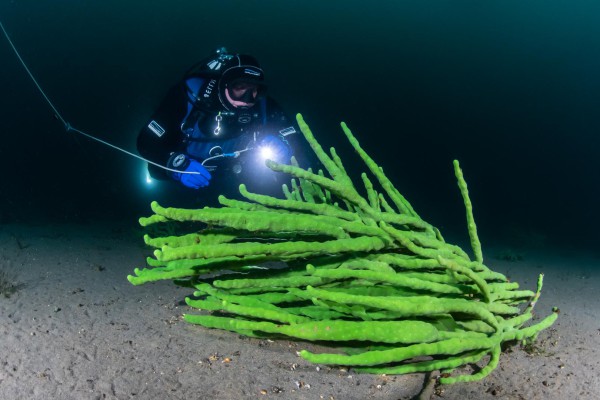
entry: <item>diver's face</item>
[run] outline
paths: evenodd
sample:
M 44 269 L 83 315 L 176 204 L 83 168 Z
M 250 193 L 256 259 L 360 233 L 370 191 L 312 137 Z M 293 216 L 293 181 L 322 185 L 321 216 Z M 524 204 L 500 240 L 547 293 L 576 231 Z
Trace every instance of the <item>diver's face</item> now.
M 235 83 L 226 89 L 226 95 L 228 102 L 237 108 L 250 108 L 255 104 L 258 93 L 258 86 L 255 84 L 240 82 L 242 83 Z

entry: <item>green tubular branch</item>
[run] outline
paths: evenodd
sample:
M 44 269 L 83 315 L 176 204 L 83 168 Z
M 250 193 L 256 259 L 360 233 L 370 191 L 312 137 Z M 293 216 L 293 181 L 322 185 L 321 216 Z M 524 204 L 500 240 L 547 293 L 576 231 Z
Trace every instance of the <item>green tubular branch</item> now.
M 287 325 L 275 324 L 271 322 L 250 321 L 204 315 L 188 315 L 187 320 L 202 325 L 237 331 L 241 330 L 258 331 L 274 334 L 280 334 L 305 340 L 320 341 L 365 341 L 385 343 L 401 343 L 406 344 L 435 342 L 438 338 L 438 330 L 430 324 L 420 321 L 381 321 L 364 323 L 355 321 L 331 320 L 314 321 Z
M 128 275 L 127 278 L 130 283 L 137 286 L 145 283 L 158 281 L 161 280 L 167 280 L 183 278 L 191 276 L 197 274 L 197 270 L 193 269 L 184 269 L 173 271 L 165 271 L 158 269 L 137 269 L 137 267 L 134 271 L 135 275 Z
M 511 305 L 498 302 L 492 302 L 488 303 L 482 303 L 489 311 L 497 316 L 505 316 L 505 315 L 509 316 L 517 314 L 520 312 L 520 308 Z
M 373 261 L 366 258 L 354 258 L 344 262 L 337 267 L 343 269 L 363 269 L 378 272 L 392 273 L 393 274 L 397 272 L 392 267 L 385 263 L 377 261 Z M 315 267 L 309 264 L 307 267 L 307 271 Z
M 312 232 L 338 238 L 344 238 L 349 236 L 336 224 L 338 219 L 316 215 L 306 218 L 306 216 L 269 211 L 257 210 L 251 211 L 226 208 L 205 208 L 198 210 L 188 210 L 168 208 L 164 208 L 153 202 L 153 209 L 156 213 L 176 221 L 198 221 L 210 224 L 217 224 L 239 230 L 277 232 L 283 231 L 306 232 Z
M 418 216 L 410 204 L 395 188 L 391 182 L 383 172 L 382 168 L 379 167 L 362 148 L 359 143 L 345 123 L 342 121 L 341 126 L 343 131 L 351 144 L 365 163 L 371 172 L 378 180 L 381 185 L 398 208 L 400 212 L 406 214 L 417 217 Z
M 385 374 L 389 375 L 436 371 L 436 370 L 453 369 L 460 367 L 467 364 L 473 364 L 478 362 L 488 353 L 487 349 L 483 351 L 476 351 L 454 357 L 449 357 L 444 359 L 440 359 L 427 361 L 413 362 L 393 367 L 359 367 L 355 368 L 358 372 L 362 372 L 376 374 Z
M 130 275 L 127 277 L 130 282 L 135 285 L 167 279 L 177 279 L 201 275 L 218 269 L 227 268 L 231 270 L 239 269 L 245 265 L 267 261 L 269 259 L 262 254 L 259 255 L 243 257 L 233 256 L 206 259 L 181 259 L 163 263 L 167 265 L 150 269 L 142 269 L 136 268 L 134 272 L 136 276 Z
M 527 308 L 525 312 L 532 312 L 539 298 L 543 286 L 543 282 L 544 274 L 540 274 L 538 277 L 536 293 L 532 297 L 530 303 Z
M 380 261 L 399 268 L 411 270 L 445 270 L 445 268 L 439 264 L 438 259 L 422 258 L 414 255 L 410 255 L 391 253 L 384 253 L 382 254 L 376 254 L 370 257 L 373 260 Z
M 347 177 L 349 183 L 353 184 L 348 176 L 348 175 L 340 157 L 339 156 L 336 151 L 335 148 L 331 147 L 330 150 L 331 157 L 336 166 L 338 167 L 341 173 Z
M 351 285 L 350 284 L 345 286 L 342 285 L 338 286 L 328 286 L 326 290 L 333 292 L 338 292 L 340 291 L 349 294 L 371 296 L 413 296 L 417 294 L 416 292 L 409 289 L 396 287 L 388 285 L 373 285 L 359 286 L 355 284 Z
M 228 289 L 253 288 L 263 288 L 267 289 L 278 288 L 292 288 L 305 286 L 309 285 L 316 286 L 323 284 L 329 281 L 328 279 L 324 279 L 318 276 L 295 276 L 291 277 L 254 279 L 217 280 L 213 282 L 214 286 L 219 288 Z
M 495 331 L 487 324 L 482 321 L 478 320 L 470 320 L 464 321 L 456 321 L 457 325 L 466 331 L 487 334 L 493 334 Z
M 382 193 L 380 193 L 378 194 L 379 198 L 379 202 L 383 208 L 383 213 L 391 214 L 394 215 L 398 215 L 388 202 Z
M 494 293 L 494 301 L 520 300 L 523 301 L 530 299 L 534 296 L 534 292 L 527 290 L 515 290 L 511 291 L 499 291 Z
M 454 160 L 453 165 L 454 165 L 455 175 L 458 181 L 458 185 L 463 199 L 466 211 L 467 225 L 472 248 L 476 261 L 483 264 L 483 257 L 481 248 L 481 244 L 478 237 L 476 226 L 473 215 L 472 204 L 470 200 L 466 181 L 465 180 L 458 160 Z
M 500 343 L 498 344 L 490 351 L 490 359 L 487 365 L 478 372 L 472 375 L 461 375 L 450 377 L 440 377 L 440 383 L 445 384 L 451 384 L 459 382 L 471 382 L 483 379 L 493 371 L 498 365 L 501 349 Z
M 370 206 L 376 211 L 381 211 L 379 200 L 379 196 L 373 186 L 372 182 L 367 177 L 366 173 L 362 173 L 361 176 L 364 185 L 367 192 L 367 196 L 369 201 Z
M 492 291 L 497 293 L 515 291 L 520 288 L 520 285 L 516 282 L 489 282 L 488 285 Z M 533 292 L 528 291 L 532 294 Z
M 194 296 L 199 296 L 209 294 L 209 298 L 213 298 L 230 303 L 242 305 L 250 307 L 278 311 L 282 311 L 280 308 L 271 303 L 264 302 L 255 297 L 243 296 L 231 294 L 224 291 L 213 288 L 209 283 L 200 283 L 193 286 L 198 290 L 194 294 Z
M 252 295 L 252 294 L 247 297 L 255 298 L 264 302 L 273 304 L 290 303 L 299 301 L 300 299 L 293 295 L 288 293 L 275 291 L 269 292 L 262 291 L 258 294 Z M 289 313 L 293 307 L 286 307 L 286 309 Z M 275 287 L 273 290 L 277 290 Z M 230 293 L 236 293 L 234 291 Z
M 267 208 L 259 204 L 251 203 L 239 200 L 230 199 L 222 195 L 221 194 L 218 198 L 219 203 L 227 208 L 245 211 L 249 212 L 258 211 L 271 211 Z
M 380 250 L 386 246 L 385 240 L 375 237 L 360 237 L 354 238 L 333 240 L 324 242 L 306 242 L 302 241 L 278 243 L 256 243 L 252 242 L 234 243 L 227 243 L 215 245 L 197 245 L 175 248 L 165 247 L 161 250 L 155 250 L 155 257 L 162 261 L 168 261 L 193 258 L 215 258 L 231 256 L 237 256 L 242 257 L 262 254 L 272 256 L 297 255 L 302 256 L 306 254 L 319 255 L 361 251 L 367 252 Z
M 173 236 L 152 238 L 148 235 L 144 235 L 144 242 L 148 245 L 157 248 L 164 246 L 177 247 L 185 246 L 199 243 L 210 244 L 226 243 L 232 241 L 237 238 L 237 235 L 223 232 L 208 232 L 201 233 L 193 233 L 180 236 Z
M 146 227 L 157 223 L 168 222 L 168 219 L 163 216 L 156 214 L 148 217 L 143 217 L 139 219 L 139 222 L 142 227 Z
M 309 306 L 295 307 L 286 307 L 286 311 L 292 314 L 304 316 L 308 317 L 314 321 L 329 320 L 340 319 L 346 316 L 346 315 L 338 312 L 327 307 L 314 306 L 308 305 Z
M 303 201 L 299 198 L 297 198 L 297 192 L 290 191 L 287 185 L 283 183 L 282 187 L 282 191 L 286 200 L 301 201 Z
M 218 309 L 234 314 L 247 317 L 264 319 L 284 323 L 294 323 L 309 322 L 308 318 L 292 314 L 281 310 L 268 309 L 264 308 L 259 308 L 231 303 L 226 301 L 222 301 Z M 193 300 L 186 297 L 186 303 L 191 307 L 201 309 L 206 309 L 206 301 L 200 300 Z M 215 310 L 213 307 L 211 310 Z
M 556 308 L 552 313 L 536 324 L 528 327 L 517 330 L 516 329 L 505 333 L 505 340 L 508 341 L 515 340 L 519 341 L 536 336 L 540 331 L 548 328 L 554 323 L 558 316 L 558 311 Z
M 430 343 L 422 343 L 386 350 L 379 350 L 369 351 L 354 355 L 348 355 L 328 353 L 317 354 L 304 350 L 299 353 L 301 357 L 313 363 L 326 364 L 332 364 L 346 366 L 372 366 L 405 361 L 416 357 L 442 355 L 455 355 L 471 351 L 491 349 L 497 346 L 497 340 L 490 338 L 479 338 L 475 339 L 467 338 L 454 338 Z
M 507 331 L 518 329 L 525 323 L 533 318 L 533 316 L 531 312 L 524 312 L 524 313 L 512 318 L 504 320 L 502 324 L 503 324 L 503 328 L 506 332 Z

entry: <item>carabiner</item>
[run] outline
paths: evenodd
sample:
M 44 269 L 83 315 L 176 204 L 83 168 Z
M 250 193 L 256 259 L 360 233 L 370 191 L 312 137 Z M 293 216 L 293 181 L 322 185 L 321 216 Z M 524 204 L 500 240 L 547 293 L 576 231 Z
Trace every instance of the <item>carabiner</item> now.
M 217 125 L 214 130 L 214 135 L 219 135 L 219 132 L 220 134 L 222 128 L 220 122 L 221 124 L 222 119 L 221 112 L 220 112 L 216 115 L 215 119 L 217 123 Z

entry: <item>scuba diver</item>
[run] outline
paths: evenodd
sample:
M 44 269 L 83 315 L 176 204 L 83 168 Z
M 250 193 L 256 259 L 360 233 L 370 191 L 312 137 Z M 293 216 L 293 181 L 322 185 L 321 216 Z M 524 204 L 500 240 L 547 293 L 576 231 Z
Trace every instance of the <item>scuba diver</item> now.
M 220 186 L 224 184 L 240 183 L 246 179 L 256 179 L 259 174 L 263 180 L 270 173 L 272 181 L 274 173 L 263 164 L 266 158 L 282 163 L 289 163 L 292 155 L 303 147 L 304 138 L 298 133 L 293 123 L 273 99 L 265 95 L 266 87 L 263 71 L 255 58 L 248 55 L 230 53 L 224 48 L 219 48 L 213 55 L 190 68 L 181 81 L 172 87 L 154 114 L 138 135 L 137 146 L 139 153 L 148 160 L 168 167 L 171 171 L 149 164 L 148 169 L 151 177 L 160 180 L 172 180 L 192 189 L 207 187 L 213 178 Z M 260 151 L 270 151 L 270 153 L 261 157 Z

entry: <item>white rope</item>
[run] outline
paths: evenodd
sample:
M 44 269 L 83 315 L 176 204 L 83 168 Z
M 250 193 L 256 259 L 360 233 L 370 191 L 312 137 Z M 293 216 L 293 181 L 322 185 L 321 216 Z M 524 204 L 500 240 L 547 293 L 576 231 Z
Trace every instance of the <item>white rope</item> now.
M 171 172 L 190 174 L 200 174 L 199 172 L 193 171 L 190 172 L 173 169 L 149 160 L 136 154 L 119 147 L 73 127 L 69 122 L 65 120 L 61 114 L 46 94 L 24 61 L 4 27 L 4 26 L 0 20 L 0 28 L 18 59 L 41 94 L 53 111 L 56 116 L 63 124 L 67 132 L 73 131 L 82 135 L 126 154 L 155 166 Z

